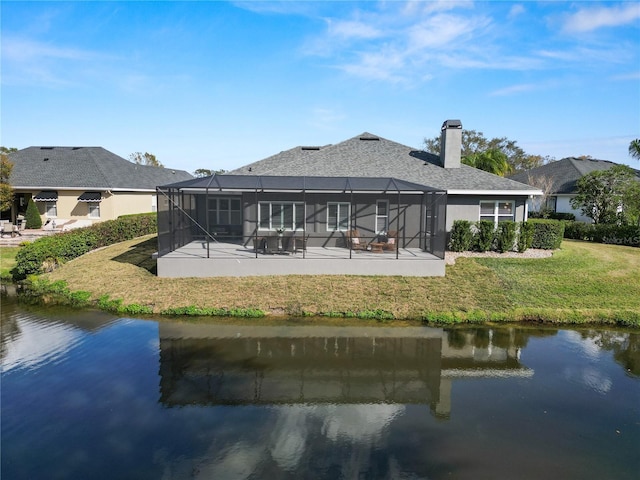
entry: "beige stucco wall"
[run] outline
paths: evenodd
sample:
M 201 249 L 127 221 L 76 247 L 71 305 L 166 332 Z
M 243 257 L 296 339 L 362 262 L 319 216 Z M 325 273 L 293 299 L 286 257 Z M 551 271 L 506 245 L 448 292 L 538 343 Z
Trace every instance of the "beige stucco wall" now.
M 97 222 L 114 219 L 122 215 L 151 212 L 154 202 L 155 192 L 102 192 L 102 200 L 100 204 L 100 218 L 89 217 L 89 210 L 87 202 L 78 202 L 78 197 L 87 190 L 57 190 L 58 194 L 57 209 L 57 214 L 55 218 L 69 220 L 89 220 L 93 222 Z M 48 218 L 45 209 L 45 202 L 35 202 L 44 223 Z M 28 192 L 16 190 L 17 194 L 29 193 L 33 197 L 41 190 Z

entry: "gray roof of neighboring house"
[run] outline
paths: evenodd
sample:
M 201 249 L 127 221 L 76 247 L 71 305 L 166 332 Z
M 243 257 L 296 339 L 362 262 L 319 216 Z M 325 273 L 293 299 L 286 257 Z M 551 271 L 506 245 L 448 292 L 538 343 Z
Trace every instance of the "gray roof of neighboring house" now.
M 283 176 L 378 177 L 395 178 L 451 192 L 464 193 L 460 191 L 526 191 L 535 193 L 538 189 L 464 165 L 459 168 L 446 169 L 441 166 L 439 157 L 365 132 L 357 136 L 337 144 L 320 147 L 297 147 L 280 153 L 231 171 L 226 174 L 239 175 Z
M 10 182 L 14 188 L 87 189 L 102 190 L 155 190 L 156 186 L 190 179 L 194 177 L 186 171 L 134 164 L 100 147 L 39 147 L 33 146 L 9 154 L 9 159 L 13 164 Z
M 606 170 L 619 164 L 610 161 L 569 157 L 513 175 L 508 178 L 525 183 L 540 181 L 543 177 L 551 180 L 552 185 L 549 193 L 558 194 L 568 194 L 575 193 L 577 181 L 583 176 L 592 172 Z M 640 171 L 636 171 L 636 175 L 640 178 Z

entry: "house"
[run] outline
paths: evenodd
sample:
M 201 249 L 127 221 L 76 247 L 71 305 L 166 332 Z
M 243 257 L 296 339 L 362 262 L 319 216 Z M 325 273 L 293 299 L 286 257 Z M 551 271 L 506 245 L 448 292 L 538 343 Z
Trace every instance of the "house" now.
M 159 227 L 158 276 L 207 276 L 297 274 L 427 275 L 444 275 L 444 256 L 448 233 L 455 219 L 500 221 L 507 220 L 522 221 L 527 219 L 527 199 L 541 193 L 538 189 L 464 165 L 460 161 L 462 124 L 450 119 L 443 124 L 441 157 L 414 149 L 369 133 L 364 133 L 335 145 L 296 147 L 224 174 L 159 187 L 158 222 Z
M 84 225 L 117 218 L 122 215 L 156 211 L 156 186 L 194 178 L 185 171 L 134 164 L 101 147 L 47 147 L 33 146 L 10 153 L 9 158 L 13 165 L 10 181 L 15 193 L 14 204 L 10 217 L 14 222 L 18 215 L 24 215 L 29 198 L 34 200 L 45 223 L 69 224 Z
M 568 157 L 554 162 L 513 175 L 510 179 L 544 188 L 547 195 L 543 203 L 539 201 L 530 201 L 529 207 L 534 211 L 545 209 L 558 213 L 569 213 L 575 215 L 577 221 L 592 222 L 591 218 L 584 216 L 579 209 L 574 209 L 571 205 L 571 200 L 577 195 L 577 182 L 583 176 L 596 171 L 604 171 L 618 164 L 610 161 L 585 158 Z M 640 181 L 640 171 L 636 171 L 636 175 Z

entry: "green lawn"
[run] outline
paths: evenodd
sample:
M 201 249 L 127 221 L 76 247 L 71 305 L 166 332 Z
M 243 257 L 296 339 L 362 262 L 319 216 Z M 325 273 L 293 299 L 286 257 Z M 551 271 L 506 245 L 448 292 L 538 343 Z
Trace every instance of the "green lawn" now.
M 10 247 L 2 246 L 0 249 L 0 278 L 10 278 L 10 271 L 15 264 L 15 257 L 20 247 Z
M 487 258 L 477 259 L 478 263 L 489 268 L 499 277 L 506 292 L 515 307 L 529 308 L 534 307 L 568 309 L 635 309 L 640 312 L 640 249 L 629 247 L 564 240 L 562 249 L 548 259 L 493 259 Z
M 447 266 L 446 277 L 293 276 L 167 279 L 154 276 L 155 262 L 150 259 L 156 248 L 155 235 L 120 243 L 85 255 L 44 276 L 49 281 L 65 281 L 71 291 L 88 291 L 93 301 L 105 295 L 126 305 L 141 305 L 156 314 L 173 307 L 197 307 L 205 309 L 259 309 L 271 315 L 325 315 L 336 316 L 375 311 L 387 312 L 397 319 L 424 319 L 435 322 L 496 321 L 604 322 L 640 326 L 640 249 L 636 248 L 565 240 L 561 249 L 546 259 L 459 258 L 454 266 Z

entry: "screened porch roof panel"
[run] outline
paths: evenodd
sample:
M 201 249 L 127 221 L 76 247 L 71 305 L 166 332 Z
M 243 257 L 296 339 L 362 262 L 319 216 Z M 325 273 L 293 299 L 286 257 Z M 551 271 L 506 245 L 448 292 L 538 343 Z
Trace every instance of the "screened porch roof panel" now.
M 163 190 L 198 191 L 243 191 L 252 192 L 256 191 L 287 192 L 318 192 L 399 193 L 420 194 L 426 192 L 446 192 L 443 190 L 394 178 L 380 177 L 333 177 L 311 176 L 262 176 L 240 175 L 214 175 L 209 177 L 199 178 L 163 186 L 158 188 Z

